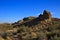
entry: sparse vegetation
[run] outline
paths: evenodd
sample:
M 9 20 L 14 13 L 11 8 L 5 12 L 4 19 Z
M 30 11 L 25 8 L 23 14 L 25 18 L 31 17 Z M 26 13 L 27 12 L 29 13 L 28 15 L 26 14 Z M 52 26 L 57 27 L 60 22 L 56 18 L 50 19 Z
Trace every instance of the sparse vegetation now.
M 9 24 L 9 23 L 0 24 L 0 40 L 60 40 L 60 19 L 57 19 L 57 18 L 51 18 L 51 15 L 49 15 L 50 14 L 50 12 L 48 12 L 46 13 L 46 10 L 45 13 L 44 13 L 45 15 L 43 15 L 44 17 L 42 17 L 42 15 L 41 16 L 39 15 L 39 17 L 28 17 L 23 19 L 23 20 L 20 20 L 21 21 L 15 22 L 15 23 Z M 49 21 L 49 20 L 51 20 Z M 46 14 L 45 14 L 46 13 Z M 47 15 L 46 14 L 47 14 Z M 46 16 L 45 16 L 46 15 Z M 47 16 L 47 17 L 46 17 Z M 42 17 L 42 18 L 41 17 Z M 46 19 L 45 19 L 46 18 Z

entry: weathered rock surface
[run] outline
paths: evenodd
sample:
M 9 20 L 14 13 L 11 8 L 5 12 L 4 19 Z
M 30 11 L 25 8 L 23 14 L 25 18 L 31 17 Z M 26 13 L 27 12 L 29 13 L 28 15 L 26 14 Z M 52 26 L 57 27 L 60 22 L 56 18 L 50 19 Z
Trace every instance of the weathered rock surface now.
M 16 23 L 17 25 L 15 26 L 22 26 L 20 25 L 30 26 L 39 24 L 42 20 L 43 21 L 46 23 L 51 21 L 51 13 L 49 11 L 45 10 L 44 10 L 43 14 L 41 14 L 37 17 L 30 17 L 22 18 L 24 19 L 17 22 Z
M 39 17 L 40 20 L 43 20 L 51 21 L 51 13 L 49 11 L 45 10 L 44 10 L 43 14 L 40 14 Z M 47 20 L 47 19 L 48 19 L 49 20 Z
M 51 17 L 51 13 L 48 11 L 47 10 L 44 10 L 43 14 L 40 14 L 38 17 L 26 17 L 26 18 L 23 18 L 23 20 L 20 20 L 12 24 L 8 24 L 6 25 L 6 24 L 4 24 L 2 25 L 2 24 L 0 24 L 0 40 L 60 40 L 60 19 L 57 18 L 53 18 Z M 4 31 L 2 32 L 3 29 Z M 12 27 L 12 29 L 10 27 Z M 6 29 L 4 30 L 4 29 Z M 1 27 L 2 27 L 2 28 Z M 5 31 L 6 30 L 6 31 Z

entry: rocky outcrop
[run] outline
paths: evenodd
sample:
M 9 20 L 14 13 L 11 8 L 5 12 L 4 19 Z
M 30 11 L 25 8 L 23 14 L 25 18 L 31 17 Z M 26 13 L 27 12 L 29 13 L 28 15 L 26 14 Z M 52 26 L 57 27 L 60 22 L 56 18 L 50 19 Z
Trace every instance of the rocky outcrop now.
M 22 19 L 24 20 L 20 20 L 14 24 L 16 24 L 16 23 L 18 24 L 13 27 L 18 26 L 19 26 L 23 25 L 31 27 L 32 26 L 34 26 L 42 22 L 47 23 L 51 22 L 51 13 L 49 11 L 45 10 L 44 10 L 43 14 L 41 14 L 37 17 L 26 17 Z
M 51 13 L 49 11 L 45 10 L 44 9 L 43 15 L 45 19 L 47 19 L 51 18 Z
M 44 10 L 43 14 L 40 14 L 38 18 L 41 20 L 51 21 L 51 13 L 49 11 L 45 10 Z
M 28 21 L 36 18 L 34 17 L 30 16 L 32 17 L 27 17 L 23 18 L 23 21 Z
M 36 17 L 27 17 L 22 19 L 24 20 L 20 20 L 14 23 L 13 22 L 13 26 L 12 24 L 8 24 L 4 23 L 5 24 L 0 24 L 0 40 L 60 40 L 60 19 L 56 18 L 52 18 L 51 15 L 51 13 L 45 10 L 44 11 L 42 15 L 41 13 L 38 17 L 34 18 Z

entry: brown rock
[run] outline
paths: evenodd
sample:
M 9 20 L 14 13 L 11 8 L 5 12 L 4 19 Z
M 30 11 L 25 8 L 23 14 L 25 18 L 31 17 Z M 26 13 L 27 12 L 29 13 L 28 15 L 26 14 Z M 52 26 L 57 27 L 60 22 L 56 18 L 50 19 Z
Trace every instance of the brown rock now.
M 43 15 L 44 18 L 47 19 L 51 18 L 51 13 L 46 10 L 44 10 Z
M 43 19 L 43 15 L 41 13 L 39 16 L 39 19 L 43 20 L 41 19 Z
M 41 20 L 49 19 L 50 21 L 51 17 L 51 13 L 46 10 L 44 10 L 43 14 L 40 14 L 38 18 Z
M 28 21 L 34 19 L 36 17 L 29 16 L 31 17 L 27 17 L 23 18 L 24 21 Z

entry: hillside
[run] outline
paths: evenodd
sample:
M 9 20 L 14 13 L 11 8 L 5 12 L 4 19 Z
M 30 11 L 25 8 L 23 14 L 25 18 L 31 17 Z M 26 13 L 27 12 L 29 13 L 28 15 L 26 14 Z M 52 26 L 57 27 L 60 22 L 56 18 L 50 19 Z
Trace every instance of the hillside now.
M 0 40 L 60 40 L 60 19 L 58 18 L 54 18 L 52 17 L 50 12 L 46 10 L 44 10 L 43 14 L 38 15 L 38 17 L 32 17 L 34 16 L 28 17 L 23 18 L 23 20 L 20 20 L 14 23 L 10 24 L 6 23 L 8 24 L 4 23 L 6 24 L 0 24 Z

